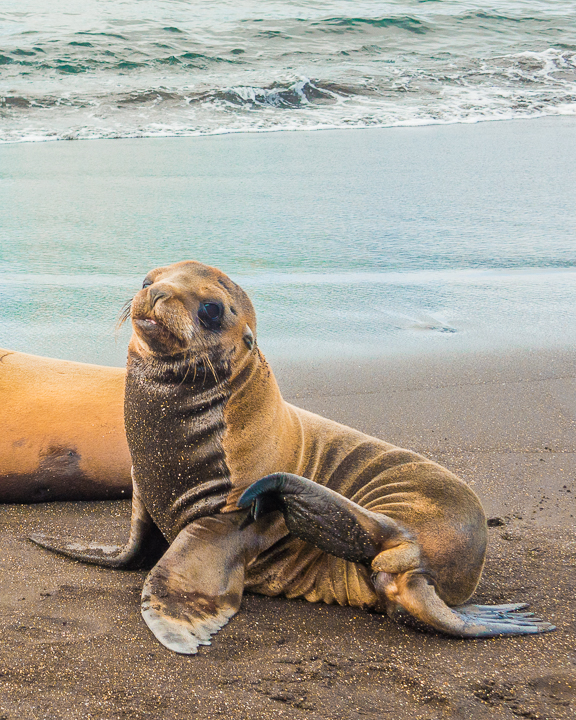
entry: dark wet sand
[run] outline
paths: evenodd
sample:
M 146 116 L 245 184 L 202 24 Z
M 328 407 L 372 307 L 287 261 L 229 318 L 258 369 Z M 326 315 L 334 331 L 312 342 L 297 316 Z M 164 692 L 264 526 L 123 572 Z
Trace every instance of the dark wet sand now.
M 487 564 L 474 601 L 482 603 L 530 602 L 535 612 L 558 625 L 558 631 L 544 636 L 473 641 L 456 640 L 395 625 L 386 618 L 354 609 L 247 595 L 239 614 L 195 657 L 180 657 L 160 647 L 139 616 L 139 596 L 145 573 L 110 571 L 66 561 L 28 543 L 27 534 L 39 530 L 113 542 L 126 537 L 129 502 L 75 503 L 1 507 L 0 718 L 7 720 L 166 718 L 170 720 L 196 718 L 276 719 L 392 718 L 399 720 L 451 718 L 560 720 L 575 717 L 576 667 L 576 539 L 573 528 L 576 511 L 575 417 L 576 413 L 576 362 L 569 353 L 528 353 L 506 356 L 466 356 L 428 360 L 412 357 L 382 363 L 275 367 L 286 397 L 295 403 L 428 455 L 450 468 L 473 486 L 493 520 Z

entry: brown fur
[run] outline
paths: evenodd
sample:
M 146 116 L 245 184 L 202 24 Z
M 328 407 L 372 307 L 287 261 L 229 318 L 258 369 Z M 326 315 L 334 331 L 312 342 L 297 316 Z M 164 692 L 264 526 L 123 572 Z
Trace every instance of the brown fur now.
M 423 568 L 434 578 L 441 598 L 450 604 L 460 604 L 473 593 L 482 571 L 487 537 L 485 517 L 479 501 L 470 488 L 444 468 L 423 457 L 288 404 L 283 399 L 272 372 L 258 348 L 242 342 L 247 326 L 256 337 L 255 314 L 246 294 L 218 270 L 193 262 L 185 262 L 150 272 L 154 292 L 145 288 L 134 297 L 132 312 L 134 331 L 129 348 L 128 378 L 135 377 L 139 384 L 138 396 L 127 403 L 127 424 L 135 434 L 130 448 L 138 448 L 134 459 L 136 484 L 151 515 L 169 541 L 177 532 L 169 523 L 171 501 L 187 489 L 176 480 L 169 455 L 160 457 L 167 443 L 150 444 L 142 423 L 162 412 L 169 426 L 180 427 L 183 421 L 173 414 L 183 402 L 175 398 L 188 391 L 191 403 L 199 392 L 215 398 L 223 410 L 224 430 L 203 436 L 197 452 L 219 454 L 218 477 L 225 475 L 232 485 L 221 513 L 235 512 L 240 494 L 260 477 L 277 472 L 293 473 L 329 487 L 367 509 L 388 516 L 409 530 L 420 545 Z M 260 593 L 371 607 L 381 607 L 365 567 L 329 555 L 286 533 L 248 567 L 246 586 Z M 221 301 L 224 311 L 221 329 L 207 331 L 195 320 L 199 301 Z M 188 452 L 188 467 L 198 467 L 194 436 L 180 448 L 180 436 L 172 433 L 174 455 Z M 183 389 L 192 372 L 198 373 L 197 357 L 207 358 L 214 373 L 203 370 L 203 386 Z M 172 383 L 172 406 L 162 400 L 166 383 Z M 150 462 L 155 452 L 161 459 L 154 461 L 154 481 L 150 484 Z M 195 482 L 212 482 L 211 470 L 206 477 L 194 477 Z M 156 400 L 151 399 L 148 387 L 158 385 Z M 195 367 L 186 368 L 186 356 Z

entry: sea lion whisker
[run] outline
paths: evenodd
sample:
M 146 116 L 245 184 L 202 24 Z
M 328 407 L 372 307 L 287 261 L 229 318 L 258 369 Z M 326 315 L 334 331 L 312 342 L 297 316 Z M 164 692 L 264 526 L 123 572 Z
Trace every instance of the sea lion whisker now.
M 190 371 L 190 369 L 192 362 L 192 355 L 190 350 L 188 350 L 185 354 L 185 358 L 184 362 L 187 363 L 186 370 L 186 371 L 180 383 L 179 382 L 179 386 L 183 385 Z
M 207 354 L 206 356 L 206 360 L 214 378 L 215 383 L 217 384 L 220 382 L 215 369 Z
M 194 362 L 194 373 L 192 382 L 194 383 L 196 380 L 198 366 L 197 362 Z M 192 363 L 192 358 L 191 361 Z
M 216 375 L 213 367 L 211 363 L 207 351 L 201 353 L 198 357 L 202 364 L 203 372 L 203 379 L 202 384 L 203 386 L 208 376 L 208 370 L 209 368 L 215 380 L 216 384 L 218 384 L 218 379 Z
M 128 299 L 122 307 L 116 322 L 115 327 L 115 333 L 118 333 L 121 328 L 128 319 L 130 317 L 131 313 L 133 298 Z
M 202 355 L 199 355 L 199 361 L 201 361 L 203 370 L 203 378 L 202 385 L 204 384 L 206 377 L 207 374 L 205 361 L 204 354 L 200 354 Z

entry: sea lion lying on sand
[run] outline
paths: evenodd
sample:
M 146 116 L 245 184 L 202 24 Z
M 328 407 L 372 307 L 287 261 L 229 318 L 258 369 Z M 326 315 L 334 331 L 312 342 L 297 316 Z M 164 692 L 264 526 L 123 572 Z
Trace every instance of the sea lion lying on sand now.
M 126 370 L 46 358 L 0 349 L 0 392 L 2 419 L 0 437 L 0 502 L 29 503 L 53 500 L 91 500 L 129 497 L 131 492 L 130 457 L 123 426 L 123 399 Z
M 125 400 L 125 426 L 133 464 L 133 511 L 130 537 L 126 547 L 113 549 L 35 535 L 36 543 L 76 559 L 111 567 L 129 567 L 161 557 L 146 578 L 142 595 L 142 615 L 159 642 L 178 653 L 193 654 L 237 612 L 245 588 L 255 592 L 370 608 L 397 617 L 405 614 L 452 636 L 467 637 L 540 633 L 552 629 L 551 625 L 520 611 L 525 605 L 461 606 L 472 594 L 481 576 L 487 541 L 486 519 L 479 500 L 468 486 L 443 467 L 422 457 L 285 403 L 269 367 L 256 344 L 256 317 L 248 296 L 222 272 L 191 260 L 150 271 L 131 305 L 133 334 L 129 344 Z

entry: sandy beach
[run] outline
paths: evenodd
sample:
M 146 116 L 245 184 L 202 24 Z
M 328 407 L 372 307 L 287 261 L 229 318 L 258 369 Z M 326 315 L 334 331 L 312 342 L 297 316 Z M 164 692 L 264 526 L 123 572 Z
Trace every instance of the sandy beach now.
M 573 530 L 576 501 L 574 428 L 576 373 L 573 354 L 558 351 L 448 355 L 441 358 L 396 357 L 382 362 L 276 364 L 275 371 L 287 400 L 430 456 L 462 476 L 481 497 L 491 522 L 487 564 L 474 601 L 482 603 L 530 602 L 534 612 L 558 625 L 555 632 L 539 637 L 462 641 L 395 625 L 386 618 L 353 609 L 247 595 L 239 613 L 196 657 L 180 657 L 159 646 L 140 618 L 139 597 L 145 573 L 104 570 L 59 558 L 29 543 L 27 534 L 37 531 L 118 542 L 128 535 L 129 502 L 63 503 L 2 507 L 0 627 L 4 641 L 0 653 L 0 717 L 11 720 L 156 718 L 319 719 L 393 718 L 397 720 L 460 718 L 560 720 L 574 717 L 576 622 L 574 600 L 576 543 Z

